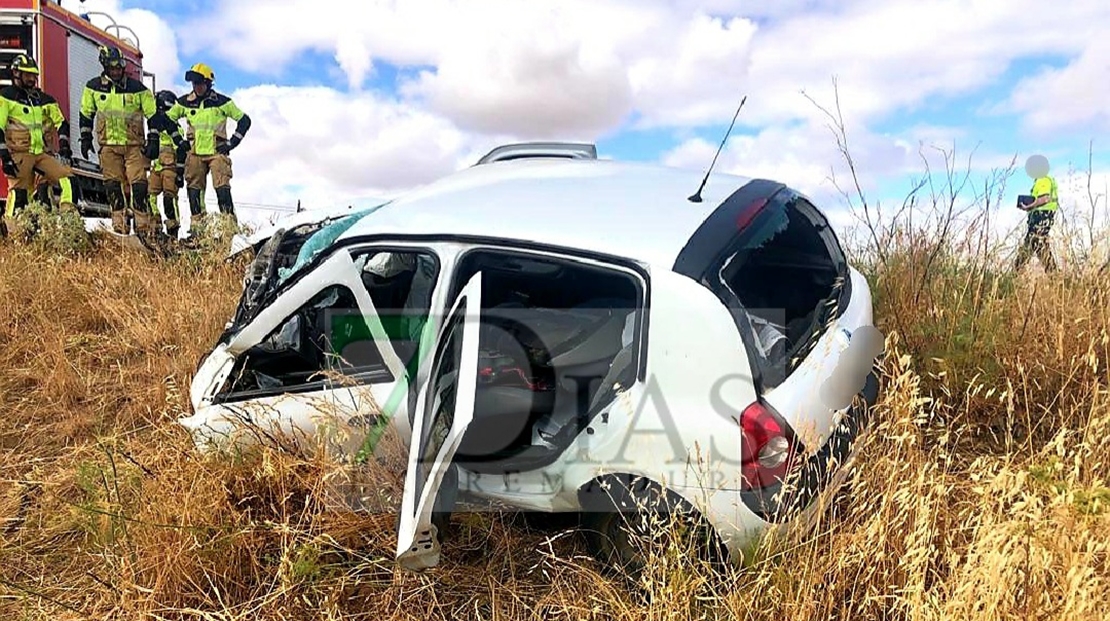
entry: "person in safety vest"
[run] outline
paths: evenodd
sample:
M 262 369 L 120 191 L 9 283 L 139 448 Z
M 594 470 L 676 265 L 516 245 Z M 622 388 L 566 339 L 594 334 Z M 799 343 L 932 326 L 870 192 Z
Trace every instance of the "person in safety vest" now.
M 154 231 L 148 196 L 147 170 L 150 164 L 144 154 L 144 148 L 151 134 L 156 143 L 158 126 L 154 96 L 142 82 L 124 74 L 126 61 L 117 47 L 101 46 L 98 56 L 104 72 L 87 82 L 83 91 L 80 114 L 80 144 L 82 156 L 87 159 L 93 148 L 94 131 L 100 147 L 99 156 L 101 170 L 104 176 L 114 232 L 121 234 L 129 234 L 126 210 L 130 209 L 135 215 L 136 234 L 149 237 Z M 144 118 L 149 120 L 150 132 L 144 131 Z M 176 132 L 176 127 L 166 127 L 167 131 Z M 128 186 L 130 192 L 124 193 L 124 185 Z
M 185 177 L 188 199 L 193 223 L 202 217 L 202 196 L 206 186 L 207 176 L 211 173 L 219 211 L 235 217 L 230 184 L 232 177 L 232 165 L 229 153 L 238 146 L 251 126 L 251 118 L 241 110 L 231 98 L 213 89 L 214 73 L 210 67 L 203 63 L 196 63 L 185 74 L 185 79 L 194 85 L 192 91 L 179 98 L 176 104 L 168 113 L 169 118 L 176 123 L 184 117 L 188 125 L 187 140 L 193 145 L 185 161 Z M 237 121 L 234 134 L 228 140 L 226 132 L 226 119 Z
M 1015 261 L 1015 270 L 1021 270 L 1030 258 L 1031 254 L 1035 252 L 1046 272 L 1053 272 L 1056 268 L 1055 262 L 1048 244 L 1048 235 L 1059 206 L 1056 180 L 1049 173 L 1049 161 L 1042 155 L 1034 155 L 1027 159 L 1026 172 L 1034 181 L 1031 191 L 1033 202 L 1019 202 L 1019 207 L 1027 212 L 1027 231 Z
M 13 58 L 10 68 L 13 83 L 0 90 L 0 160 L 5 175 L 9 177 L 11 190 L 6 210 L 8 216 L 28 204 L 30 196 L 35 190 L 36 172 L 41 173 L 50 184 L 58 183 L 62 189 L 61 208 L 76 209 L 73 200 L 72 170 L 50 154 L 44 129 L 51 126 L 56 128 L 59 141 L 58 154 L 67 158 L 72 156 L 68 138 L 68 124 L 55 98 L 37 87 L 39 70 L 36 62 L 24 53 Z M 0 218 L 0 234 L 7 232 Z
M 149 178 L 150 206 L 153 214 L 159 214 L 157 203 L 160 194 L 166 219 L 166 234 L 172 238 L 178 238 L 180 227 L 178 208 L 178 193 L 183 184 L 186 145 L 178 132 L 172 133 L 166 131 L 166 127 L 176 130 L 176 125 L 165 116 L 177 101 L 177 95 L 168 90 L 161 90 L 156 95 L 157 115 L 165 118 L 165 123 L 169 123 L 156 133 L 157 141 L 152 141 L 148 135 L 147 151 L 144 155 L 153 162 Z

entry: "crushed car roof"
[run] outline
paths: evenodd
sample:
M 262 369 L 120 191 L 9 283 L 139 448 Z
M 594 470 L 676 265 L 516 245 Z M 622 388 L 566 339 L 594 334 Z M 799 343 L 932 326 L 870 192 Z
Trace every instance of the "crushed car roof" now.
M 729 195 L 752 179 L 714 172 L 702 192 L 702 203 L 687 200 L 697 189 L 704 173 L 647 163 L 545 158 L 507 161 L 470 167 L 403 195 L 348 226 L 338 239 L 377 235 L 450 236 L 482 236 L 544 244 L 624 257 L 649 264 L 670 266 L 696 229 Z

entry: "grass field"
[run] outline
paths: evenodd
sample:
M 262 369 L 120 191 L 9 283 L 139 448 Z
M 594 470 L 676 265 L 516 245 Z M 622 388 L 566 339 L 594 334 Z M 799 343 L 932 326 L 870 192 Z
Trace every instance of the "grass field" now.
M 875 237 L 882 256 L 861 264 L 874 290 L 878 326 L 888 337 L 876 427 L 864 442 L 849 496 L 811 532 L 769 539 L 749 568 L 717 573 L 681 555 L 661 556 L 636 583 L 603 574 L 574 532 L 533 530 L 510 514 L 459 515 L 439 569 L 425 576 L 393 569 L 394 517 L 387 513 L 359 515 L 328 511 L 319 496 L 331 466 L 274 452 L 241 464 L 202 459 L 172 420 L 188 409 L 186 394 L 192 372 L 235 308 L 244 267 L 214 260 L 156 260 L 105 246 L 73 257 L 52 249 L 0 242 L 0 537 L 0 611 L 5 619 L 152 618 L 213 619 L 671 619 L 722 618 L 779 620 L 1104 619 L 1110 598 L 1110 306 L 1107 278 L 1070 262 L 1057 274 L 1010 275 L 1004 256 L 971 227 L 945 227 L 940 219 L 913 230 L 895 223 Z

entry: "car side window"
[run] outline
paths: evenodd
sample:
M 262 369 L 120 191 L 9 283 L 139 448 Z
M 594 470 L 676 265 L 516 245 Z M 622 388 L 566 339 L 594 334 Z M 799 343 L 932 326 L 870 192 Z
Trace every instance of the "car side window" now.
M 770 384 L 776 383 L 789 373 L 794 360 L 822 334 L 829 318 L 830 307 L 840 296 L 840 282 L 844 267 L 844 257 L 829 230 L 827 221 L 810 205 L 790 193 L 773 198 L 743 231 L 736 236 L 719 267 L 717 289 L 733 311 L 740 329 L 750 332 L 759 351 L 760 365 L 769 375 Z
M 366 291 L 370 295 L 376 311 L 395 351 L 403 364 L 411 370 L 418 361 L 416 354 L 419 348 L 422 331 L 428 322 L 432 296 L 438 274 L 439 266 L 435 256 L 430 250 L 407 249 L 368 249 L 351 251 L 352 258 L 360 271 L 360 278 Z
M 317 390 L 327 387 L 330 379 L 339 384 L 360 384 L 392 381 L 393 377 L 374 342 L 354 293 L 343 285 L 332 285 L 323 289 L 290 315 L 259 343 L 240 356 L 232 373 L 230 389 L 221 400 L 226 401 L 278 393 Z

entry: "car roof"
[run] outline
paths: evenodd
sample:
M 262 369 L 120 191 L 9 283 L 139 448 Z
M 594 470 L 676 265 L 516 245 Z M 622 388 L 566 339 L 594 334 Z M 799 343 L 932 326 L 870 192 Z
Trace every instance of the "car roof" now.
M 724 199 L 752 179 L 718 172 L 710 176 L 699 204 L 688 200 L 700 184 L 705 173 L 655 164 L 567 158 L 527 158 L 472 166 L 402 196 L 361 218 L 342 234 L 338 241 L 369 235 L 490 237 L 513 242 L 525 242 L 617 256 L 648 264 L 670 267 L 691 236 Z

